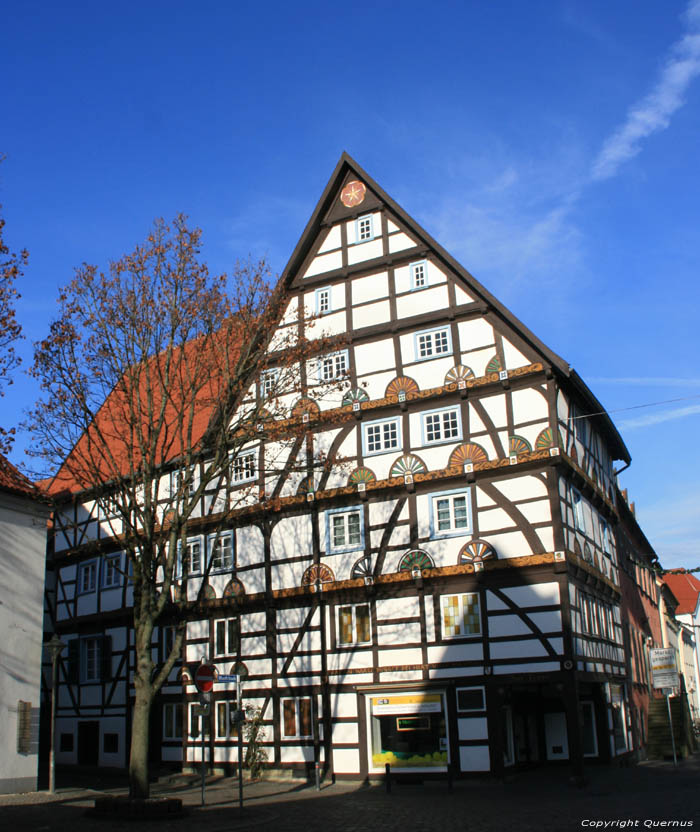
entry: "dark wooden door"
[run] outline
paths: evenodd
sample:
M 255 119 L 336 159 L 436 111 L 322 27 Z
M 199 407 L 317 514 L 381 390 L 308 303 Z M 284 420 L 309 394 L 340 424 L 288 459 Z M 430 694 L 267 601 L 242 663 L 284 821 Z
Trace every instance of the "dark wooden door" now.
M 82 766 L 90 766 L 97 767 L 99 759 L 99 722 L 95 721 L 81 721 L 78 725 L 78 764 Z

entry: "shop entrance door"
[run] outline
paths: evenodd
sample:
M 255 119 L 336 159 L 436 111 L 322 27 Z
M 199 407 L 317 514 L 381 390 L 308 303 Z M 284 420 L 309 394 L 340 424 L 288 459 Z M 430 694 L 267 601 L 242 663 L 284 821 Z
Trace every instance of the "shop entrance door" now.
M 99 722 L 95 721 L 81 721 L 78 725 L 78 765 L 96 767 L 99 760 Z

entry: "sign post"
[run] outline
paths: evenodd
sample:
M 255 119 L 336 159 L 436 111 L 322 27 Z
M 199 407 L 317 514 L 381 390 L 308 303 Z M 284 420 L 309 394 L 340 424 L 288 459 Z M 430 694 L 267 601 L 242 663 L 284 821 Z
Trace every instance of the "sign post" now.
M 666 699 L 674 764 L 677 768 L 677 759 L 670 702 L 670 696 L 674 688 L 678 687 L 679 683 L 676 661 L 676 652 L 674 648 L 651 648 L 649 652 L 649 656 L 653 688 L 661 689 Z
M 201 766 L 201 806 L 205 805 L 206 754 L 205 731 L 205 720 L 209 717 L 211 694 L 217 673 L 216 668 L 212 665 L 202 662 L 195 672 L 194 680 L 199 694 L 200 705 L 196 706 L 195 711 L 199 716 L 199 722 L 201 734 L 201 751 L 202 755 Z
M 241 662 L 237 662 L 234 667 L 236 683 L 236 698 L 238 741 L 238 773 L 239 795 L 239 809 L 243 810 L 243 725 L 245 721 L 245 715 L 242 700 L 242 681 L 248 676 L 248 671 L 245 665 Z

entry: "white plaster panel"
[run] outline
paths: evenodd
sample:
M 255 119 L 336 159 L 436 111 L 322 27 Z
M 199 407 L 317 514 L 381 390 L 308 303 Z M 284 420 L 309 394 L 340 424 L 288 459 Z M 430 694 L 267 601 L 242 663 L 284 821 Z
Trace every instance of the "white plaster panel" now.
M 548 640 L 550 645 L 554 649 L 556 653 L 560 655 L 564 653 L 563 646 L 563 638 L 549 638 Z
M 460 769 L 462 772 L 475 771 L 490 771 L 490 758 L 488 746 L 468 746 L 466 747 L 460 747 L 459 751 L 460 755 Z
M 396 301 L 398 318 L 402 319 L 421 314 L 425 312 L 442 310 L 449 307 L 449 299 L 447 287 L 445 284 L 418 290 L 398 297 Z
M 247 659 L 246 657 L 245 663 L 250 676 L 270 676 L 272 672 L 272 661 L 269 659 Z
M 331 694 L 331 712 L 334 718 L 342 718 L 357 717 L 358 713 L 357 701 L 357 697 L 355 693 L 349 694 L 338 693 L 336 694 Z
M 561 614 L 559 610 L 554 611 L 529 613 L 529 617 L 536 626 L 543 632 L 554 632 L 562 630 Z
M 508 369 L 513 369 L 519 367 L 528 365 L 532 362 L 519 350 L 505 338 L 503 338 L 503 347 L 505 366 Z
M 517 507 L 529 523 L 540 523 L 551 522 L 551 514 L 550 505 L 548 500 L 542 500 L 537 502 L 521 504 Z
M 390 219 L 387 219 L 387 230 L 389 234 L 397 232 L 400 230 L 398 226 Z
M 378 619 L 407 618 L 419 617 L 420 613 L 419 599 L 416 597 L 411 596 L 403 598 L 379 599 L 376 602 L 376 614 Z
M 493 485 L 509 500 L 514 502 L 535 497 L 548 498 L 547 488 L 545 483 L 533 476 L 517 476 L 509 479 L 496 481 Z
M 455 281 L 455 300 L 457 305 L 459 305 L 473 302 L 474 298 L 469 294 Z
M 388 323 L 390 319 L 390 308 L 389 301 L 381 301 L 352 309 L 352 326 L 354 330 L 383 323 Z
M 330 228 L 323 242 L 320 246 L 318 250 L 321 254 L 341 247 L 341 227 L 339 223 Z
M 320 318 L 313 321 L 309 333 L 309 338 L 313 339 L 329 337 L 346 332 L 346 315 L 345 311 L 335 311 L 324 315 Z
M 258 632 L 266 630 L 266 615 L 263 611 L 258 613 L 249 613 L 241 615 L 241 629 L 243 633 Z
M 520 607 L 523 608 L 534 606 L 549 605 L 560 605 L 559 585 L 555 582 L 549 582 L 547 583 L 535 584 L 504 589 L 501 591 L 506 595 Z
M 543 644 L 537 638 L 524 641 L 490 643 L 490 649 L 491 659 L 505 659 L 531 657 L 542 657 L 548 654 Z
M 533 634 L 531 628 L 526 625 L 516 614 L 512 615 L 505 615 L 493 616 L 489 618 L 489 636 L 494 637 Z
M 518 531 L 498 534 L 491 534 L 489 541 L 497 551 L 499 558 L 506 558 L 523 556 L 532 554 L 532 549 L 527 540 L 524 534 Z
M 506 404 L 506 398 L 505 394 L 498 394 L 493 396 L 483 397 L 479 401 L 486 411 L 491 419 L 495 427 L 501 429 L 507 425 Z
M 438 359 L 413 363 L 409 365 L 407 361 L 405 368 L 405 374 L 409 376 L 415 380 L 421 390 L 442 386 L 444 382 L 445 374 L 456 364 L 453 355 L 449 355 Z
M 471 368 L 477 377 L 486 375 L 486 367 L 495 354 L 495 347 L 491 346 L 476 350 L 464 350 L 464 341 L 459 343 L 463 350 L 461 356 L 461 363 Z
M 370 525 L 375 526 L 384 525 L 388 522 L 392 512 L 396 505 L 397 500 L 389 500 L 387 501 L 374 503 L 370 503 L 369 510 Z
M 371 647 L 367 649 L 356 649 L 352 651 L 345 651 L 328 654 L 328 667 L 333 670 L 365 668 L 371 670 L 373 666 L 373 659 Z
M 358 726 L 356 722 L 352 723 L 347 723 L 334 723 L 332 726 L 332 739 L 333 743 L 348 744 L 357 744 L 359 740 Z
M 448 678 L 454 678 L 460 681 L 462 677 L 479 676 L 483 675 L 483 666 L 461 667 L 457 667 L 429 669 L 429 679 Z
M 291 348 L 298 343 L 298 329 L 296 324 L 285 326 L 278 326 L 275 330 L 267 346 L 267 352 L 271 353 Z M 312 333 L 308 338 L 315 337 Z
M 122 590 L 121 586 L 116 588 L 108 589 L 103 589 L 101 593 L 101 611 L 108 611 L 121 608 L 122 606 Z
M 271 538 L 271 556 L 272 560 L 291 557 L 312 551 L 312 525 L 311 516 L 305 514 L 300 516 L 290 517 L 282 517 L 276 524 L 272 531 Z
M 429 595 L 424 598 L 425 606 L 426 628 L 426 639 L 428 643 L 434 642 L 436 638 L 434 615 L 434 601 L 433 596 Z
M 498 665 L 493 667 L 493 674 L 533 673 L 560 671 L 560 664 L 556 661 L 540 661 L 523 664 L 514 664 Z
M 321 635 L 319 630 L 315 631 L 307 631 L 303 637 L 297 649 L 301 651 L 321 650 Z M 278 652 L 282 654 L 287 654 L 291 652 L 298 635 L 297 631 L 289 633 L 279 633 L 277 637 L 278 648 Z
M 370 241 L 349 246 L 347 250 L 348 264 L 351 265 L 364 261 L 374 259 L 382 256 L 383 252 L 382 240 L 380 236 Z
M 488 730 L 486 717 L 473 717 L 471 718 L 458 718 L 458 736 L 460 740 L 488 740 Z
M 333 749 L 333 766 L 335 771 L 339 773 L 358 773 L 360 770 L 360 754 L 358 750 L 352 749 L 344 749 Z
M 504 509 L 498 508 L 490 508 L 492 509 L 480 510 L 478 515 L 479 533 L 486 535 L 490 532 L 500 529 L 507 528 L 512 528 L 516 526 L 515 522 Z
M 394 370 L 393 374 L 388 380 L 396 376 L 393 343 L 391 337 L 366 344 L 360 344 L 355 346 L 354 351 L 355 363 L 358 376 L 383 370 L 390 369 Z
M 428 656 L 428 663 L 433 664 L 444 662 L 465 661 L 477 661 L 483 659 L 483 647 L 481 641 L 476 641 L 471 643 L 455 644 L 445 644 L 427 648 Z
M 61 580 L 65 583 L 71 581 L 75 581 L 77 574 L 77 568 L 76 564 L 72 564 L 62 567 L 60 571 L 60 576 Z
M 304 673 L 311 674 L 320 672 L 322 668 L 322 659 L 321 655 L 311 656 L 302 655 L 302 656 L 295 655 L 292 659 L 286 671 L 287 674 L 298 673 Z M 278 673 L 281 673 L 287 658 L 279 658 L 277 663 L 278 665 Z
M 469 351 L 487 347 L 495 347 L 495 341 L 493 328 L 489 322 L 483 318 L 476 318 L 469 321 L 463 321 L 458 323 L 458 327 L 461 349 L 464 351 Z
M 548 422 L 548 405 L 545 392 L 531 387 L 514 390 L 511 392 L 514 412 L 514 422 L 516 423 L 516 433 L 523 433 L 525 429 L 517 427 L 517 423 L 541 419 Z M 538 434 L 547 424 L 538 428 Z
M 387 297 L 389 293 L 388 286 L 388 275 L 386 271 L 362 277 L 354 278 L 351 285 L 352 297 L 352 301 L 353 305 Z
M 241 637 L 241 652 L 243 656 L 266 655 L 267 649 L 267 643 L 266 638 L 263 634 L 258 636 L 248 637 Z
M 309 607 L 298 607 L 296 608 L 291 608 L 279 611 L 277 622 L 278 629 L 289 629 L 298 630 L 303 626 L 309 612 Z M 311 618 L 311 626 L 318 626 L 320 622 L 320 611 L 316 608 Z
M 404 643 L 420 643 L 421 639 L 421 632 L 420 623 L 415 622 L 392 625 L 387 625 L 379 626 L 378 631 L 378 641 L 380 646 L 396 645 Z
M 365 375 L 357 379 L 360 385 L 368 395 L 370 399 L 378 399 L 384 397 L 387 385 L 395 378 L 397 374 L 395 368 L 390 371 Z
M 398 665 L 415 664 L 419 664 L 423 661 L 420 648 L 407 648 L 409 649 L 378 650 L 378 666 L 382 667 Z
M 416 246 L 416 242 L 407 235 L 402 232 L 390 235 L 388 242 L 389 244 L 389 252 L 392 253 Z
M 341 268 L 342 266 L 342 255 L 341 251 L 335 251 L 330 253 L 319 255 L 313 259 L 303 276 L 305 278 L 326 272 Z
M 90 593 L 78 596 L 77 601 L 77 615 L 79 616 L 93 614 L 97 612 L 97 591 Z
M 264 591 L 266 586 L 265 577 L 265 571 L 263 566 L 259 568 L 240 572 L 237 576 L 244 586 L 247 593 L 251 594 Z
M 280 750 L 280 762 L 287 763 L 300 763 L 313 762 L 314 758 L 314 751 L 313 747 L 305 746 L 296 746 L 288 747 L 282 746 Z
M 80 707 L 96 707 L 102 705 L 101 685 L 82 685 L 80 688 Z
M 290 299 L 283 315 L 280 321 L 280 326 L 288 326 L 298 321 L 299 309 L 299 298 L 295 296 Z

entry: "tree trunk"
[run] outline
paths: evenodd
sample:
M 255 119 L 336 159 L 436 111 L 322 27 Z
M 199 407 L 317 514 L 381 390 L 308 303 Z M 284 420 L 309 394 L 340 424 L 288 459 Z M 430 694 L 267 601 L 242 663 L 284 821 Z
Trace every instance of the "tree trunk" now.
M 148 764 L 149 746 L 149 730 L 151 703 L 150 691 L 137 681 L 135 691 L 135 701 L 133 713 L 129 771 L 131 798 L 149 798 L 149 768 Z

